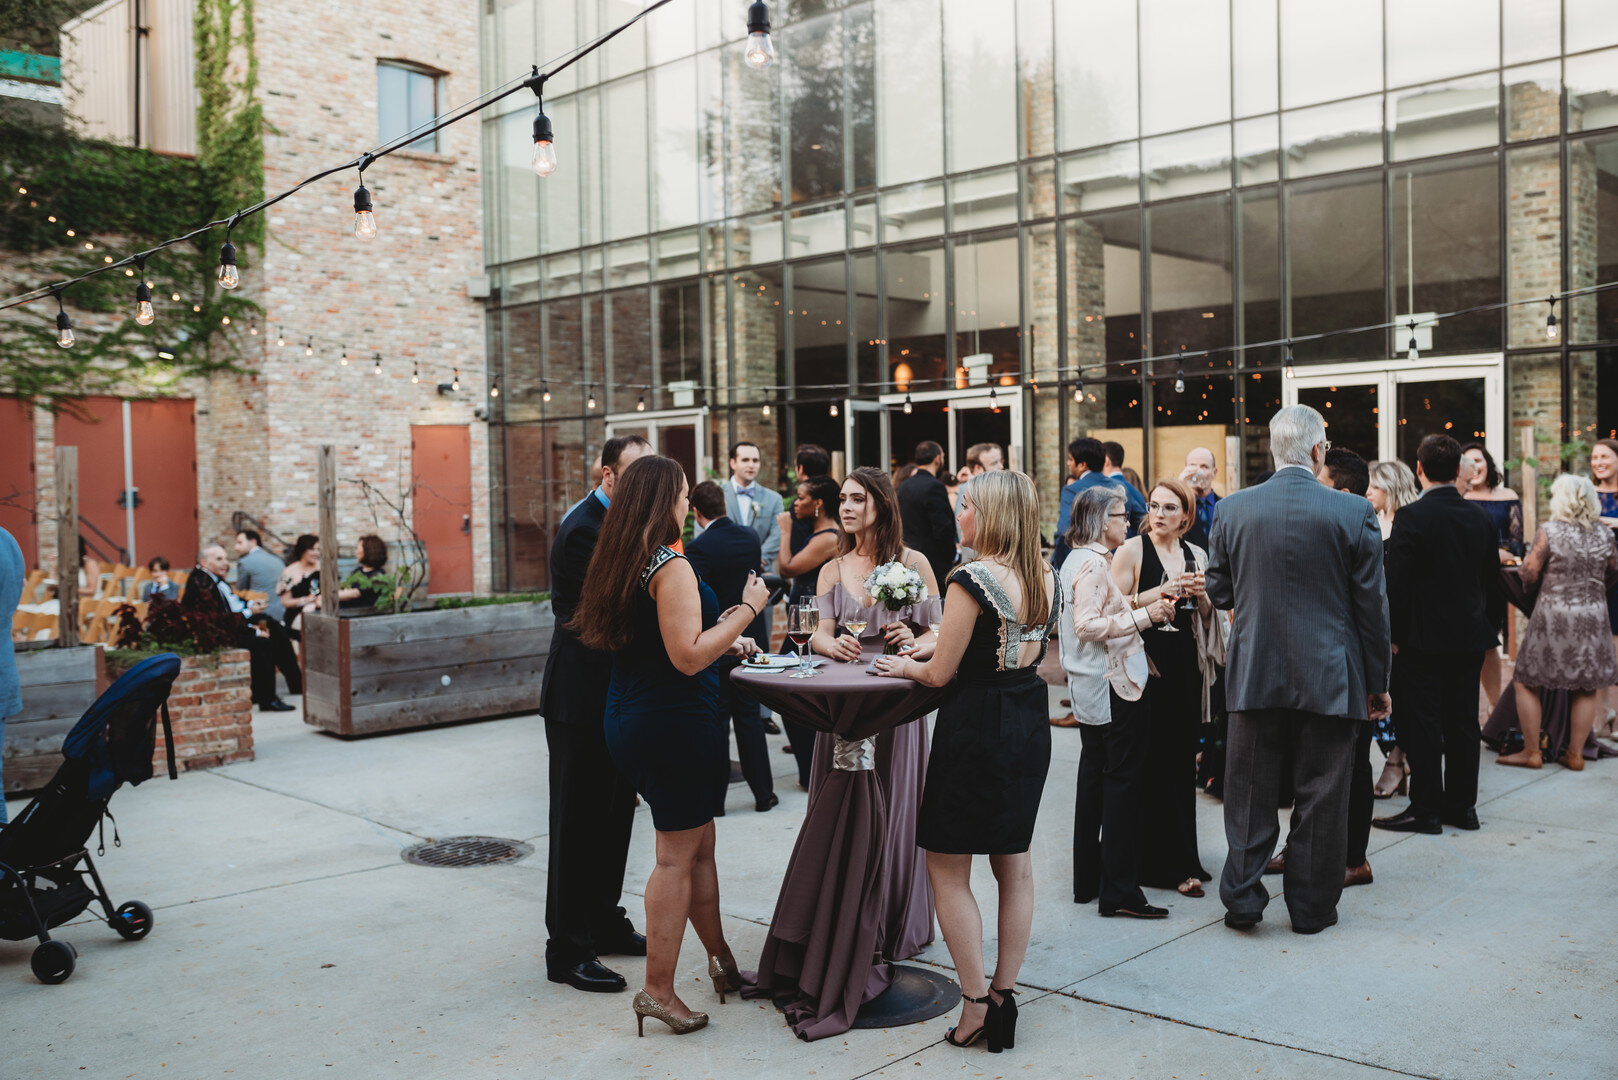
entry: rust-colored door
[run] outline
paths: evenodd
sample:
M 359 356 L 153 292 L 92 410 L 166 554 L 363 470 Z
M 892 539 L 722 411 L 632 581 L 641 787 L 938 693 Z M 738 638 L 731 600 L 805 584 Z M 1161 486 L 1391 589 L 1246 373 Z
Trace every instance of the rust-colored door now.
M 471 525 L 470 449 L 469 427 L 462 425 L 412 425 L 413 525 L 427 552 L 429 567 L 429 594 L 472 592 L 473 585 Z
M 0 525 L 16 539 L 30 568 L 38 566 L 37 535 L 35 517 L 38 503 L 34 445 L 33 408 L 16 398 L 0 397 Z
M 166 557 L 175 568 L 193 565 L 200 545 L 197 488 L 196 438 L 194 402 L 188 399 L 132 400 L 131 411 L 133 482 L 138 493 L 135 521 L 135 557 L 140 563 L 158 555 Z M 230 538 L 216 538 L 228 548 Z
M 55 440 L 57 446 L 78 447 L 78 497 L 81 535 L 92 553 L 106 563 L 120 561 L 128 545 L 125 514 L 121 499 L 124 487 L 123 403 L 119 398 L 96 396 L 80 399 L 76 404 L 77 416 L 64 409 L 56 417 Z

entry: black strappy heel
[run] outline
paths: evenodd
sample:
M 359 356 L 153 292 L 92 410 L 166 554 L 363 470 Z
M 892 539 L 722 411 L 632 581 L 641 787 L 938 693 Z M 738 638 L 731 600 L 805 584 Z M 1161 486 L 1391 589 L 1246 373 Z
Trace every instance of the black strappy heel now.
M 994 1053 L 996 1041 L 1005 1049 L 1014 1049 L 1015 1029 L 1017 1018 L 1016 993 L 1015 989 L 1005 989 L 993 988 L 991 983 L 992 992 L 1001 995 L 1002 1000 L 998 1005 L 997 1039 L 991 1039 L 990 1049 Z
M 979 998 L 970 997 L 963 992 L 962 997 L 963 1001 L 975 1004 L 983 1004 L 988 1007 L 983 1023 L 964 1041 L 957 1041 L 953 1036 L 957 1028 L 953 1027 L 947 1031 L 944 1040 L 951 1045 L 960 1048 L 973 1046 L 987 1032 L 990 1052 L 999 1052 L 997 1046 L 997 1031 L 993 1030 L 997 1007 L 991 996 L 987 994 Z

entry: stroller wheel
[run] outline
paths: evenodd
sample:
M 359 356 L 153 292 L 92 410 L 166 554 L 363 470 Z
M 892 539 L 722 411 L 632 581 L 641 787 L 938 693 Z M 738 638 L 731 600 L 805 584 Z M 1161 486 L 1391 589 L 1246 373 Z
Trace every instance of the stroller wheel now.
M 41 982 L 47 984 L 59 984 L 67 980 L 73 972 L 75 965 L 76 951 L 71 944 L 58 940 L 52 940 L 41 943 L 34 951 L 31 958 L 31 966 L 34 973 Z
M 151 930 L 155 917 L 149 906 L 139 901 L 129 901 L 119 907 L 108 924 L 125 940 L 138 940 L 146 936 Z

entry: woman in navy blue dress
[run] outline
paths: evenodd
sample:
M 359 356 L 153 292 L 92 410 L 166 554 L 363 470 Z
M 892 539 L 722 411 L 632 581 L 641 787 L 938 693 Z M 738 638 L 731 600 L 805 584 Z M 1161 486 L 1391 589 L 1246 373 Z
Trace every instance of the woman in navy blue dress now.
M 740 636 L 764 605 L 769 592 L 757 575 L 750 575 L 739 605 L 721 615 L 713 592 L 671 547 L 680 537 L 688 510 L 688 484 L 680 463 L 666 457 L 646 456 L 636 459 L 618 478 L 581 593 L 575 625 L 585 646 L 614 654 L 604 721 L 605 740 L 613 760 L 649 804 L 656 835 L 656 864 L 645 891 L 647 958 L 645 985 L 632 1002 L 641 1034 L 646 1016 L 661 1020 L 679 1035 L 706 1025 L 707 1015 L 690 1010 L 675 993 L 674 982 L 685 924 L 688 917 L 707 951 L 716 991 L 740 990 L 740 976 L 720 921 L 713 818 L 728 782 L 728 731 L 721 709 L 716 661 L 728 652 L 754 652 L 754 646 Z

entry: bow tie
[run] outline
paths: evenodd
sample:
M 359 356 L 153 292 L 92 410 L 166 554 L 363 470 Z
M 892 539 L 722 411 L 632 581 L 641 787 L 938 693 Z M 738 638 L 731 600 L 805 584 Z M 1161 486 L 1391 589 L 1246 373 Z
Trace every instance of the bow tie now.
M 744 495 L 750 498 L 755 497 L 755 492 L 756 488 L 753 486 L 745 486 L 747 487 L 737 486 L 736 491 L 738 496 Z

